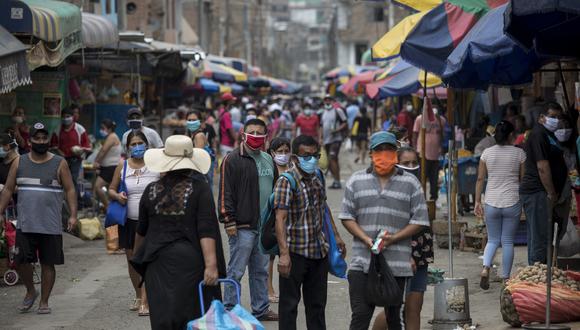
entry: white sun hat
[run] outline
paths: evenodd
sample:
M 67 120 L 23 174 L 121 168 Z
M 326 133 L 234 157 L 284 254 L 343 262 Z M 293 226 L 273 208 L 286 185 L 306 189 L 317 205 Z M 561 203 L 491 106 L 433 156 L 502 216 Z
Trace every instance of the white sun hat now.
M 161 173 L 184 169 L 192 169 L 206 175 L 211 165 L 211 159 L 209 154 L 203 149 L 193 147 L 192 139 L 184 135 L 174 135 L 167 138 L 165 144 L 165 148 L 150 149 L 145 152 L 144 159 L 146 166 L 151 170 L 155 172 Z

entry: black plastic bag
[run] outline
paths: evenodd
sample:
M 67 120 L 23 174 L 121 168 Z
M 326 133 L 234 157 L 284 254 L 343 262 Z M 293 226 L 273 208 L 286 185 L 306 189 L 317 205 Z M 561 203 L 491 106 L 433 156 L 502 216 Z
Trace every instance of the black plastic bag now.
M 368 302 L 376 306 L 384 307 L 401 305 L 403 301 L 403 291 L 400 287 L 389 266 L 382 254 L 377 254 L 371 253 L 371 260 L 368 275 L 366 287 Z

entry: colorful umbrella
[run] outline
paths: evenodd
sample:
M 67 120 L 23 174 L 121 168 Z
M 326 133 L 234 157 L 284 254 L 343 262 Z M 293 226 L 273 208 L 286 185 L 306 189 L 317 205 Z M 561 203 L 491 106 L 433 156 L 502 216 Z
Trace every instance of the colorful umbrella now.
M 203 72 L 202 73 L 203 77 L 210 78 L 216 81 L 225 82 L 243 82 L 249 80 L 246 74 L 242 72 L 225 65 L 211 62 L 206 60 L 204 64 Z
M 401 45 L 405 40 L 409 34 L 415 27 L 422 17 L 426 15 L 429 11 L 424 11 L 406 17 L 391 29 L 378 41 L 374 44 L 371 50 L 371 56 L 374 61 L 387 60 L 394 57 L 399 56 Z
M 286 86 L 282 91 L 283 94 L 294 94 L 299 93 L 302 89 L 302 85 L 288 80 L 283 79 L 279 79 L 282 83 L 286 84 Z
M 401 59 L 391 70 L 377 77 L 378 81 L 366 85 L 366 91 L 368 96 L 373 99 L 383 99 L 387 97 L 409 95 L 414 93 L 425 85 L 425 71 L 422 70 Z M 428 72 L 426 88 L 431 88 L 439 86 L 442 84 L 440 78 Z
M 346 95 L 351 96 L 357 95 L 360 87 L 362 87 L 367 84 L 375 81 L 375 77 L 383 73 L 386 69 L 377 69 L 379 70 L 368 71 L 355 75 L 339 88 L 339 91 Z
M 506 3 L 508 0 L 447 0 L 428 12 L 420 21 L 402 44 L 400 52 L 404 60 L 418 67 L 439 75 L 444 73 L 446 60 L 453 50 L 480 18 L 490 10 Z
M 535 48 L 536 52 L 541 55 L 568 57 L 580 57 L 580 45 L 576 41 L 580 39 L 580 1 L 574 0 L 544 0 L 540 1 L 518 0 L 511 0 L 505 15 L 505 32 L 526 49 Z
M 352 65 L 345 67 L 338 67 L 328 72 L 324 75 L 324 79 L 329 80 L 333 80 L 342 78 L 346 77 L 350 77 L 363 72 L 367 71 L 376 70 L 378 67 L 370 66 L 363 66 Z
M 532 82 L 533 72 L 540 68 L 540 61 L 534 51 L 526 52 L 510 38 L 504 34 L 504 15 L 508 5 L 506 4 L 492 10 L 478 21 L 447 59 L 445 71 L 442 76 L 444 82 L 453 88 L 471 88 L 483 90 L 487 90 L 490 84 L 504 86 L 520 85 Z
M 184 95 L 204 94 L 213 94 L 217 93 L 221 91 L 221 85 L 213 80 L 206 78 L 200 78 L 192 84 L 188 84 L 184 89 Z
M 412 10 L 419 11 L 419 12 L 429 10 L 435 7 L 440 4 L 441 4 L 442 0 L 390 0 L 394 3 L 401 6 Z

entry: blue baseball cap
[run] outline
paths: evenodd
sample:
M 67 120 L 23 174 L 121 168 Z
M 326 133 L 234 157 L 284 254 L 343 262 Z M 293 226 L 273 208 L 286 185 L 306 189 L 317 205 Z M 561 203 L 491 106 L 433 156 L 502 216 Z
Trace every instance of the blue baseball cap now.
M 371 135 L 370 142 L 370 149 L 372 150 L 379 146 L 380 145 L 385 144 L 389 144 L 395 147 L 397 147 L 397 140 L 394 134 L 389 132 L 384 131 L 380 131 L 375 133 Z

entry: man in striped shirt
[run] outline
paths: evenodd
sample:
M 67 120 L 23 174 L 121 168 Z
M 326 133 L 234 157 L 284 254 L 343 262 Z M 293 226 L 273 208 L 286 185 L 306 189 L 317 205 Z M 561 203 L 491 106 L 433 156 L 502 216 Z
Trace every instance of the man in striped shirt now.
M 391 133 L 382 131 L 372 135 L 370 143 L 372 167 L 367 170 L 355 172 L 347 182 L 343 202 L 343 208 L 339 217 L 345 227 L 354 237 L 352 251 L 352 258 L 348 275 L 350 299 L 352 314 L 350 329 L 368 329 L 375 306 L 368 302 L 365 294 L 372 247 L 376 236 L 381 229 L 389 232 L 383 237 L 384 245 L 382 255 L 389 265 L 402 291 L 406 288 L 406 279 L 413 276 L 411 261 L 411 236 L 420 232 L 423 226 L 429 226 L 427 209 L 421 185 L 415 176 L 395 167 L 397 163 L 397 151 L 396 137 Z M 389 330 L 404 329 L 403 305 L 385 308 Z

